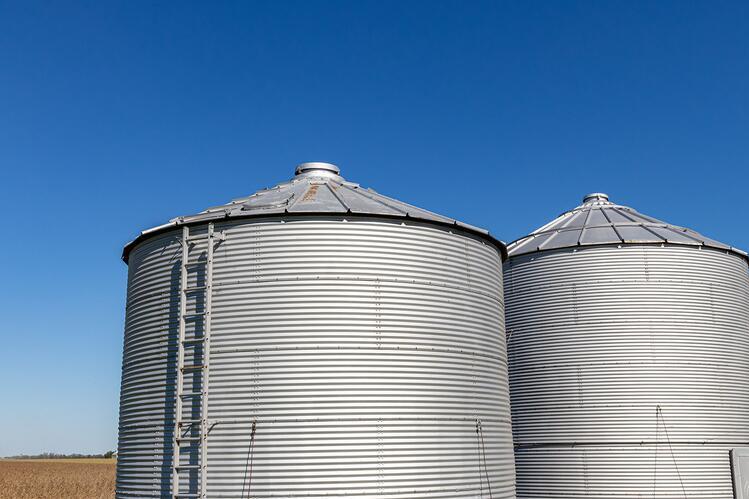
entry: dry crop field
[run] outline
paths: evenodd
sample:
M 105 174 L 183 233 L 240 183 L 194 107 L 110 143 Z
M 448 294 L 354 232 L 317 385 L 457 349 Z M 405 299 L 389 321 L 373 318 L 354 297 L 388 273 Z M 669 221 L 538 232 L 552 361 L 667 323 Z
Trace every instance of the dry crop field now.
M 107 499 L 114 498 L 115 470 L 115 459 L 44 459 L 20 460 L 0 459 L 0 499 Z

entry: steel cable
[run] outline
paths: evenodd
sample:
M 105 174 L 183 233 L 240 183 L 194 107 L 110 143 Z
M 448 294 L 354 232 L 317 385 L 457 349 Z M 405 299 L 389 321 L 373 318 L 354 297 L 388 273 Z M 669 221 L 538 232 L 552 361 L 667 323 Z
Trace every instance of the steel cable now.
M 480 493 L 479 498 L 483 499 L 483 479 L 481 465 L 481 445 L 479 435 L 479 427 L 480 425 L 479 420 L 476 420 L 476 431 L 477 439 L 476 437 L 477 449 L 477 456 L 478 472 L 480 489 Z
M 684 484 L 677 464 L 666 425 L 665 419 L 663 415 L 662 408 L 658 404 L 656 418 L 659 413 L 664 427 L 664 430 L 671 455 L 679 480 L 685 499 L 687 498 L 687 496 Z
M 655 457 L 654 461 L 653 484 L 653 498 L 656 499 L 657 470 L 658 448 L 658 429 L 659 431 L 658 420 L 659 407 L 657 404 L 656 408 L 655 419 Z
M 488 473 L 488 469 L 486 459 L 486 455 L 485 446 L 481 422 L 478 418 L 476 421 L 476 427 L 477 439 L 480 443 L 479 462 L 479 467 L 480 481 L 481 479 L 481 458 L 483 454 L 483 459 L 484 473 L 486 477 L 487 484 L 489 496 L 489 499 L 492 499 L 492 494 L 490 481 Z M 481 485 L 481 497 L 483 497 L 483 485 Z
M 243 481 L 242 490 L 240 498 L 245 498 L 245 485 L 247 485 L 247 498 L 249 499 L 251 490 L 252 468 L 253 454 L 256 430 L 256 421 L 252 422 L 250 441 L 247 456 Z

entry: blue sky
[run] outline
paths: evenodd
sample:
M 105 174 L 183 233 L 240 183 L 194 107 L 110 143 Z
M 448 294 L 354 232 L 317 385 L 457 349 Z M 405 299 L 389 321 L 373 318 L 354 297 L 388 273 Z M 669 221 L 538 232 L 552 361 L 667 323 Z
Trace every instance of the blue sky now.
M 0 298 L 0 455 L 42 452 L 99 452 L 115 448 L 127 268 L 120 260 L 121 247 L 140 230 L 285 180 L 298 162 L 316 160 L 337 162 L 346 178 L 400 199 L 486 228 L 509 242 L 577 204 L 587 191 L 605 191 L 616 201 L 739 247 L 749 248 L 746 195 L 749 173 L 749 4 L 743 2 L 310 2 L 116 2 L 0 2 L 0 207 L 4 215 L 0 251 L 4 278 Z

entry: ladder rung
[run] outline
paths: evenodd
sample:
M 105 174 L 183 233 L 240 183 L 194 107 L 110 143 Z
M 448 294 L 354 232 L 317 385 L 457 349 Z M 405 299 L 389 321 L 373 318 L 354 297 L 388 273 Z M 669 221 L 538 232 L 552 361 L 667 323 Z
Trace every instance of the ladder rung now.
M 218 232 L 213 232 L 213 234 L 200 234 L 186 237 L 185 241 L 189 242 L 196 241 L 206 241 L 210 239 L 215 239 L 221 241 L 225 240 L 225 233 L 222 231 Z
M 198 392 L 189 392 L 180 394 L 181 397 L 185 397 L 202 396 L 202 394 L 205 392 L 200 391 Z
M 197 419 L 195 420 L 181 420 L 177 422 L 178 426 L 188 425 L 197 424 L 201 423 L 202 421 L 201 419 Z
M 197 343 L 201 343 L 205 341 L 205 337 L 202 336 L 198 338 L 191 338 L 182 340 L 182 343 L 185 344 Z
M 175 469 L 179 470 L 182 469 L 188 470 L 193 469 L 200 469 L 200 465 L 177 465 L 176 464 Z
M 201 437 L 180 437 L 176 439 L 178 443 L 181 442 L 197 442 L 201 440 L 203 438 Z
M 191 286 L 193 287 L 188 287 L 184 289 L 183 290 L 184 293 L 190 293 L 198 291 L 203 291 L 207 289 L 207 286 Z
M 181 369 L 183 372 L 186 371 L 191 371 L 204 369 L 207 366 L 204 364 L 199 364 L 201 365 L 195 364 L 197 365 L 187 365 L 182 367 Z
M 204 317 L 207 315 L 207 312 L 194 312 L 192 313 L 187 313 L 182 316 L 183 320 L 189 320 L 197 318 Z
M 174 495 L 174 499 L 185 498 L 197 498 L 201 497 L 201 493 L 187 493 L 181 494 L 183 493 L 179 493 Z

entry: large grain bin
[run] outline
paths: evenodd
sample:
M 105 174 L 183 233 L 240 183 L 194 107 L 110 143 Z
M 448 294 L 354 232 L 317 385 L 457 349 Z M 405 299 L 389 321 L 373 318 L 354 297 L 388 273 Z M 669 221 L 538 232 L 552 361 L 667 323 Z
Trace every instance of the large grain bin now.
M 504 329 L 501 266 L 505 247 L 484 231 L 397 201 L 342 179 L 336 166 L 323 163 L 300 164 L 293 180 L 145 232 L 125 247 L 124 258 L 129 267 L 117 473 L 117 497 L 388 498 L 514 498 L 514 474 Z
M 609 201 L 605 194 L 586 195 L 583 204 L 508 246 L 510 257 L 504 267 L 513 423 L 519 498 L 732 498 L 729 450 L 749 444 L 749 282 L 746 253 L 687 229 L 670 225 Z

